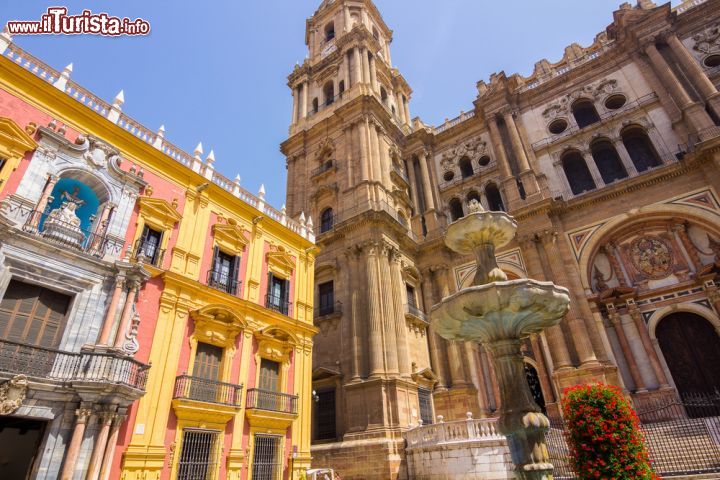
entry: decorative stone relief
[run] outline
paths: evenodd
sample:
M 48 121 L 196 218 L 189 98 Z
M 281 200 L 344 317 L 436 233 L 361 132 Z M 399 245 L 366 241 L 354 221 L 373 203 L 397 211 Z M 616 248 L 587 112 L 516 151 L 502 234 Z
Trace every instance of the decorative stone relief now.
M 17 375 L 0 386 L 0 415 L 9 415 L 16 411 L 22 404 L 26 397 L 28 386 L 27 376 L 23 375 Z
M 701 32 L 693 36 L 694 43 L 693 49 L 704 54 L 706 54 L 720 51 L 720 24 L 716 24 L 707 28 Z
M 471 161 L 475 161 L 487 154 L 487 143 L 480 138 L 476 138 L 463 142 L 454 148 L 442 154 L 440 164 L 444 171 L 449 171 L 454 170 L 461 158 L 468 157 Z
M 643 275 L 650 279 L 661 279 L 667 277 L 672 273 L 673 265 L 673 255 L 671 247 L 662 239 L 656 236 L 643 236 L 633 241 L 629 251 L 629 255 L 634 267 Z

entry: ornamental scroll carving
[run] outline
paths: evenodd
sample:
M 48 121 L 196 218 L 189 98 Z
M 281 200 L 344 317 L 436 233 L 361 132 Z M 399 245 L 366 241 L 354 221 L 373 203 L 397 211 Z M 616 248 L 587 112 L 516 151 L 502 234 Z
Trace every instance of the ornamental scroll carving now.
M 463 142 L 454 148 L 444 153 L 443 153 L 440 164 L 444 171 L 451 171 L 457 166 L 461 158 L 466 157 L 473 161 L 475 161 L 487 154 L 487 143 L 480 138 L 476 138 Z
M 693 36 L 694 43 L 693 49 L 704 54 L 707 54 L 720 51 L 720 24 L 716 24 Z
M 17 375 L 0 386 L 0 415 L 9 415 L 16 411 L 22 404 L 26 397 L 28 386 L 27 376 L 23 375 Z
M 600 99 L 618 90 L 617 80 L 605 78 L 599 81 L 575 90 L 553 102 L 546 107 L 542 114 L 545 119 L 552 119 L 561 117 L 568 114 L 570 110 L 570 105 L 576 100 L 582 98 Z

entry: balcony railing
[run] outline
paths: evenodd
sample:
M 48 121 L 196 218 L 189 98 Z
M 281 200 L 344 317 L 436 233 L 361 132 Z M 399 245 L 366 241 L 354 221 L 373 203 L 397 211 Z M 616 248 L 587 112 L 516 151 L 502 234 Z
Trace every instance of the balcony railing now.
M 266 300 L 265 305 L 267 308 L 280 313 L 287 316 L 292 316 L 292 305 L 290 302 L 272 294 L 271 292 L 266 295 Z
M 411 315 L 425 322 L 428 322 L 427 317 L 425 313 L 417 307 L 411 304 L 406 304 L 406 313 Z
M 334 169 L 337 163 L 333 160 L 326 161 L 320 166 L 312 171 L 311 178 L 314 178 L 319 176 Z
M 338 314 L 342 314 L 342 303 L 336 301 L 335 303 L 327 305 L 320 306 L 315 308 L 315 312 L 314 313 L 316 318 L 321 317 Z
M 413 232 L 410 230 L 406 219 L 399 214 L 397 210 L 384 201 L 377 201 L 370 205 L 366 204 L 358 205 L 345 209 L 341 212 L 333 216 L 332 222 L 327 224 L 325 227 L 322 225 L 316 226 L 315 233 L 318 235 L 334 230 L 339 224 L 354 216 L 373 211 L 376 212 L 385 212 L 406 229 L 408 236 L 417 241 L 417 239 Z
M 238 296 L 239 287 L 241 282 L 231 277 L 231 275 L 213 270 L 209 270 L 207 273 L 207 285 L 212 288 L 229 294 L 234 296 Z
M 283 413 L 292 414 L 297 414 L 297 405 L 298 397 L 294 395 L 290 395 L 281 393 L 258 389 L 249 389 L 247 392 L 247 398 L 246 409 L 256 409 Z
M 0 340 L 0 372 L 23 374 L 34 378 L 71 382 L 94 382 L 124 385 L 139 390 L 144 390 L 149 366 L 130 358 L 111 353 L 91 352 L 84 352 L 76 353 L 41 347 L 5 340 Z
M 122 248 L 123 242 L 110 239 L 101 227 L 97 233 L 84 229 L 77 225 L 63 221 L 59 218 L 51 218 L 48 211 L 33 210 L 28 213 L 23 227 L 23 231 L 43 238 L 52 243 L 99 257 L 109 254 L 118 255 Z
M 405 434 L 408 448 L 415 448 L 427 446 L 444 445 L 459 443 L 465 443 L 469 441 L 486 441 L 494 443 L 500 441 L 504 441 L 505 437 L 498 431 L 497 418 L 474 419 L 470 418 L 466 420 L 447 422 L 441 422 L 419 427 L 409 430 Z
M 409 186 L 409 180 L 407 175 L 400 166 L 399 166 L 394 163 L 393 162 L 392 167 L 391 174 L 396 176 L 407 185 Z
M 237 385 L 196 377 L 185 375 L 181 375 L 176 378 L 174 393 L 173 398 L 191 400 L 197 401 L 237 407 L 241 407 L 242 397 L 242 385 Z
M 131 260 L 141 263 L 152 265 L 159 268 L 162 267 L 165 251 L 164 249 L 160 249 L 156 245 L 152 245 L 142 241 L 142 239 L 138 239 L 134 245 L 130 256 Z

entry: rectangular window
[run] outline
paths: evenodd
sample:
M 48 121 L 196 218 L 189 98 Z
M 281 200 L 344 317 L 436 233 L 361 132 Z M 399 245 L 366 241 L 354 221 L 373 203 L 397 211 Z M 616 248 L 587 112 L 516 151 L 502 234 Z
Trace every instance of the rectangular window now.
M 334 285 L 333 281 L 323 283 L 318 286 L 319 294 L 319 316 L 328 315 L 334 313 Z
M 271 309 L 286 315 L 290 315 L 289 300 L 289 282 L 288 280 L 277 277 L 272 273 L 269 273 L 268 288 L 266 306 Z
M 16 342 L 52 348 L 58 348 L 63 334 L 71 301 L 71 297 L 42 287 L 11 279 L 0 305 L 0 338 Z
M 213 258 L 212 270 L 209 272 L 208 285 L 219 290 L 223 291 L 232 295 L 236 295 L 238 291 L 239 270 L 241 257 L 230 255 L 222 251 L 217 247 L 215 247 Z
M 415 288 L 408 284 L 406 284 L 407 303 L 410 307 L 417 308 L 417 304 L 415 294 Z
M 280 363 L 265 359 L 261 359 L 259 385 L 259 389 L 272 392 L 277 392 L 280 390 L 279 385 Z
M 190 399 L 209 402 L 217 402 L 220 393 L 216 382 L 220 379 L 220 368 L 222 359 L 223 349 L 213 345 L 202 343 L 198 343 L 194 364 L 193 375 L 190 381 Z
M 157 267 L 161 260 L 160 249 L 162 238 L 162 232 L 151 228 L 148 226 L 144 227 L 136 249 L 136 257 L 141 255 L 145 257 L 146 261 Z
M 252 480 L 278 480 L 282 470 L 282 461 L 280 457 L 280 447 L 281 437 L 264 435 L 255 435 L 254 442 L 252 469 Z
M 429 389 L 418 388 L 418 397 L 420 412 L 420 417 L 422 420 L 424 425 L 428 425 L 433 423 L 432 401 L 431 397 L 431 393 Z
M 183 432 L 177 479 L 180 480 L 214 480 L 217 478 L 218 465 L 218 456 L 220 445 L 220 432 L 215 431 L 191 429 L 185 429 Z
M 316 411 L 314 416 L 315 422 L 315 429 L 314 440 L 336 440 L 336 423 L 335 390 L 331 390 L 317 391 L 317 400 L 315 404 Z

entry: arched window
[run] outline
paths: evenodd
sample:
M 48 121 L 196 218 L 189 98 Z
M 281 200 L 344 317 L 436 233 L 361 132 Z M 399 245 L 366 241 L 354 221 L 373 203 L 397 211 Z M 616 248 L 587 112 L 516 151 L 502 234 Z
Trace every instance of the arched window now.
M 571 151 L 563 155 L 562 160 L 562 166 L 566 177 L 571 188 L 572 193 L 576 195 L 588 191 L 594 190 L 596 187 L 586 163 L 582 155 L 577 151 Z
M 324 233 L 333 229 L 334 223 L 334 216 L 332 208 L 327 208 L 321 212 L 321 220 L 320 233 Z
M 312 104 L 313 112 L 316 113 L 319 111 L 319 103 L 318 98 L 314 98 L 312 102 Z
M 341 80 L 339 83 L 338 89 L 339 91 L 339 95 L 343 95 L 342 94 L 345 90 L 345 84 L 344 80 Z
M 332 81 L 327 81 L 323 87 L 323 93 L 325 101 L 325 105 L 327 106 L 331 105 L 334 101 L 335 94 L 334 91 L 334 85 Z
M 325 36 L 325 41 L 328 42 L 333 39 L 335 38 L 335 33 L 334 22 L 331 22 L 326 25 L 324 30 Z
M 374 38 L 379 41 L 380 37 L 379 38 L 379 33 L 376 27 L 373 27 L 372 32 Z
M 592 102 L 587 99 L 580 99 L 573 103 L 572 108 L 573 115 L 579 128 L 582 128 L 600 121 L 600 118 Z
M 456 198 L 452 198 L 449 203 L 451 218 L 452 221 L 456 221 L 464 216 L 464 210 L 463 212 L 462 202 Z
M 628 175 L 612 143 L 606 139 L 598 139 L 591 144 L 591 150 L 593 158 L 605 184 L 609 184 L 618 179 L 626 178 Z
M 505 211 L 505 209 L 501 195 L 498 188 L 494 183 L 489 183 L 485 188 L 485 195 L 488 203 L 488 207 L 490 211 Z
M 386 89 L 383 87 L 381 87 L 380 90 L 381 100 L 383 104 L 387 104 L 388 96 Z
M 460 169 L 462 178 L 467 178 L 473 176 L 474 172 L 470 159 L 467 157 L 462 157 L 459 162 Z
M 662 163 L 653 145 L 644 129 L 638 126 L 628 126 L 621 133 L 623 143 L 637 171 L 642 172 L 650 168 L 658 166 Z
M 478 202 L 482 202 L 480 196 L 478 192 L 473 190 L 474 191 L 469 192 L 466 197 L 466 201 L 469 203 L 470 201 L 475 200 Z

